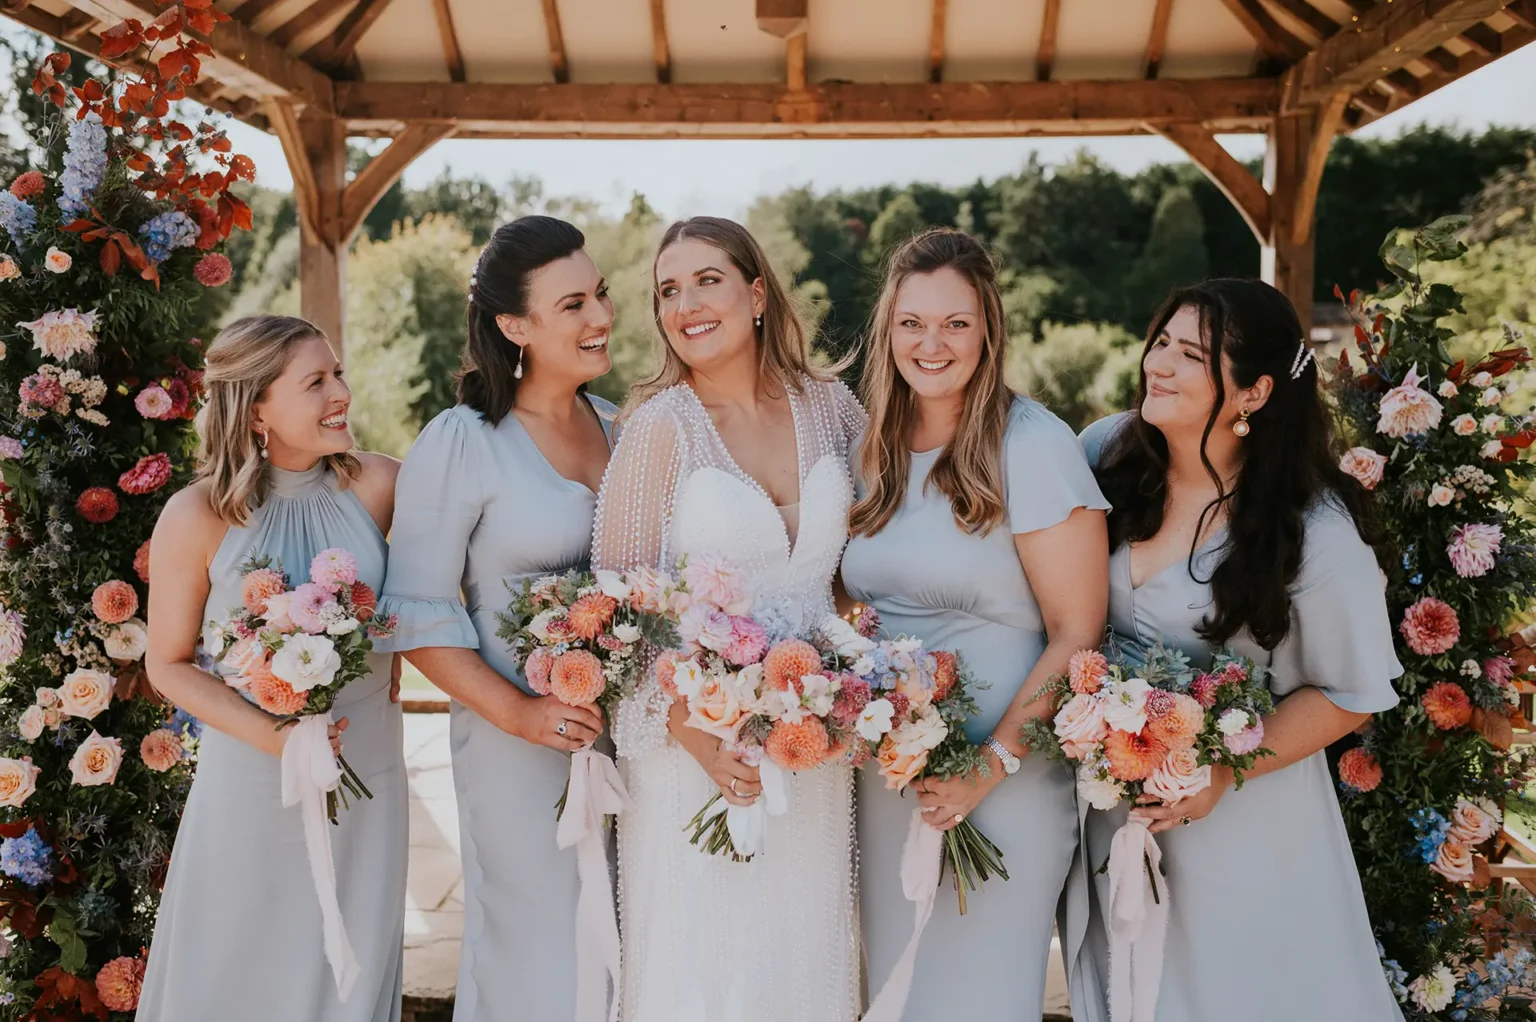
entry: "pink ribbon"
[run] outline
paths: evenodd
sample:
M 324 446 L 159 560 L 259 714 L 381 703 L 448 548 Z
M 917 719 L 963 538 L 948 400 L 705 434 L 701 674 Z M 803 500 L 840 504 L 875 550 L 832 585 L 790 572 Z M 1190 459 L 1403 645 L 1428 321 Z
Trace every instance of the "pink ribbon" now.
M 620 944 L 605 838 L 605 816 L 629 810 L 633 806 L 613 759 L 587 748 L 572 754 L 565 808 L 557 824 L 556 841 L 559 849 L 576 848 L 580 892 L 576 910 L 576 961 L 577 995 L 575 1022 L 617 1022 L 620 1004 Z M 610 1009 L 605 1010 L 610 979 L 613 993 Z
M 899 1022 L 906 1005 L 914 976 L 916 958 L 922 934 L 933 912 L 942 869 L 943 833 L 924 823 L 920 809 L 914 809 L 901 861 L 901 876 L 905 897 L 915 904 L 914 929 L 908 944 L 864 1017 L 862 1022 Z
M 360 974 L 360 966 L 347 936 L 338 900 L 334 863 L 324 796 L 338 786 L 342 772 L 330 743 L 328 731 L 333 722 L 331 714 L 303 716 L 291 729 L 283 748 L 281 759 L 282 802 L 285 807 L 300 806 L 308 861 L 322 916 L 324 953 L 332 968 L 340 1002 L 346 1001 Z
M 1169 893 L 1166 884 L 1159 883 L 1161 852 L 1145 821 L 1132 816 L 1114 835 L 1108 862 L 1110 970 L 1110 1012 L 1112 1022 L 1153 1022 L 1158 999 L 1169 910 Z

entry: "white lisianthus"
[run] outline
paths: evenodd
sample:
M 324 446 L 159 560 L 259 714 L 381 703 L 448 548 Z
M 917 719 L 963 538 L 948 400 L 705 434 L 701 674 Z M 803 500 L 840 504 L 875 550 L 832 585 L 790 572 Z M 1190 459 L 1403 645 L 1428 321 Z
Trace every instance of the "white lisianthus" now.
M 877 698 L 867 703 L 861 712 L 856 729 L 861 738 L 870 742 L 878 741 L 881 737 L 891 731 L 894 712 L 894 705 L 886 698 Z
M 1139 735 L 1146 723 L 1145 703 L 1151 687 L 1147 680 L 1137 677 L 1108 681 L 1103 690 L 1104 718 L 1109 726 L 1115 729 Z
M 360 623 L 355 617 L 346 617 L 328 624 L 326 630 L 328 635 L 338 637 L 352 633 L 360 627 Z
M 205 624 L 201 638 L 202 645 L 209 655 L 215 657 L 219 656 L 222 652 L 226 643 L 227 635 L 223 627 L 219 622 L 211 620 Z
M 809 711 L 802 704 L 800 694 L 791 687 L 783 690 L 775 690 L 769 698 L 770 711 L 767 715 L 776 720 L 781 720 L 793 725 L 797 725 L 803 722 Z
M 1449 967 L 1443 963 L 1430 972 L 1414 980 L 1409 986 L 1409 991 L 1414 1003 L 1427 1012 L 1439 1012 L 1448 1007 L 1453 999 L 1456 984 L 1455 975 Z
M 630 595 L 631 587 L 618 572 L 598 569 L 594 573 L 599 588 L 603 594 L 621 601 L 627 600 Z
M 678 692 L 686 698 L 691 698 L 697 695 L 703 683 L 703 673 L 695 660 L 690 659 L 677 662 L 673 676 L 673 683 Z
M 290 685 L 295 692 L 306 692 L 318 686 L 328 686 L 341 666 L 341 660 L 331 640 L 324 636 L 299 633 L 288 637 L 281 649 L 274 655 L 271 666 L 272 674 Z
M 1101 776 L 1097 770 L 1085 764 L 1078 769 L 1076 781 L 1077 793 L 1096 809 L 1107 810 L 1114 809 L 1125 796 L 1125 789 L 1122 783 L 1107 775 Z
M 938 711 L 930 707 L 917 720 L 904 722 L 891 733 L 898 755 L 910 756 L 929 751 L 941 743 L 948 734 L 948 726 L 943 720 Z
M 137 618 L 132 618 L 114 627 L 103 640 L 103 646 L 108 657 L 118 661 L 137 661 L 143 657 L 147 648 L 147 628 L 144 622 Z
M 809 712 L 818 716 L 826 716 L 832 711 L 836 691 L 840 686 L 835 685 L 825 674 L 810 674 L 802 677 L 803 702 Z
M 823 618 L 819 630 L 840 656 L 851 658 L 860 657 L 876 648 L 875 643 L 859 634 L 855 628 L 836 614 L 828 614 Z
M 1250 726 L 1250 716 L 1248 711 L 1236 708 L 1228 710 L 1221 715 L 1217 722 L 1217 728 L 1224 735 L 1229 736 L 1237 734 Z
M 622 642 L 628 644 L 632 644 L 638 641 L 641 637 L 641 632 L 639 628 L 630 624 L 620 624 L 613 627 L 613 635 Z

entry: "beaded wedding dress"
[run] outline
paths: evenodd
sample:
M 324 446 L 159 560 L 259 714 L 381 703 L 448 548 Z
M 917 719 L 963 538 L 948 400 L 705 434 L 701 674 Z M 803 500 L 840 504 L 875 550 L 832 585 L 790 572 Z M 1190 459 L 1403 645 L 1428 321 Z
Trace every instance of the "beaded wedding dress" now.
M 667 735 L 668 696 L 649 677 L 618 710 L 612 729 L 633 806 L 618 821 L 620 905 L 623 948 L 621 1018 L 630 1022 L 853 1022 L 859 1012 L 859 956 L 854 904 L 852 778 L 848 765 L 830 765 L 789 777 L 787 815 L 768 818 L 764 850 L 746 864 L 706 854 L 688 843 L 685 825 L 717 789 L 696 761 Z M 765 490 L 737 466 L 690 385 L 676 385 L 645 402 L 624 426 L 601 490 L 594 531 L 593 566 L 620 571 L 642 566 L 674 570 L 683 556 L 710 554 L 730 559 L 752 579 L 755 617 L 784 618 L 789 629 L 809 628 L 833 609 L 831 582 L 845 542 L 852 491 L 847 468 L 848 448 L 863 427 L 863 411 L 842 384 L 805 380 L 803 391 L 789 395 L 795 422 L 800 486 L 798 530 L 794 538 Z

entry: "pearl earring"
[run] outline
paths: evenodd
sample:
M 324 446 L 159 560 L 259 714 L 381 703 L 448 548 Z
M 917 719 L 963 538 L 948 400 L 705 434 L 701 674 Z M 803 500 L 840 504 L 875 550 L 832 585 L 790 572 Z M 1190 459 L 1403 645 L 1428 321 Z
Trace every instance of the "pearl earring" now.
M 757 328 L 761 328 L 763 324 L 763 318 L 761 314 L 758 314 L 755 318 L 755 324 Z
M 1235 435 L 1240 438 L 1246 437 L 1251 431 L 1251 427 L 1248 421 L 1250 413 L 1246 407 L 1240 411 L 1239 418 L 1232 426 L 1232 430 Z
M 262 428 L 257 428 L 256 431 L 258 437 L 259 451 L 260 458 L 264 459 L 268 459 L 268 435 L 266 430 Z
M 518 361 L 513 373 L 514 379 L 519 380 L 523 379 L 523 360 L 525 348 L 520 346 Z

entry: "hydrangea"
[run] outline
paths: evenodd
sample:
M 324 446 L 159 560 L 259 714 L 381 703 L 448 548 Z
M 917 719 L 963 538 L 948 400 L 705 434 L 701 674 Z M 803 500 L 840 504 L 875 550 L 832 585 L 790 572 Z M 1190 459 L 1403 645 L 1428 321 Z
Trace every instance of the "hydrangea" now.
M 1437 858 L 1450 830 L 1450 822 L 1441 814 L 1431 807 L 1423 807 L 1414 814 L 1411 821 L 1415 830 L 1415 854 L 1426 864 L 1434 862 Z
M 8 191 L 0 191 L 0 228 L 4 229 L 18 247 L 24 247 L 36 227 L 36 211 L 27 203 L 15 197 Z
M 107 163 L 107 132 L 99 117 L 92 114 L 81 120 L 72 121 L 69 128 L 63 173 L 60 178 L 61 193 L 58 200 L 59 210 L 68 218 L 81 217 L 87 210 L 87 200 L 100 184 L 105 174 Z
M 200 232 L 197 223 L 186 214 L 179 211 L 168 211 L 155 216 L 141 227 L 140 234 L 145 238 L 144 249 L 145 255 L 156 264 L 164 261 L 176 249 L 190 246 L 196 242 Z
M 52 849 L 37 833 L 34 827 L 29 827 L 21 837 L 0 840 L 0 872 L 18 879 L 32 887 L 38 887 L 52 878 Z

